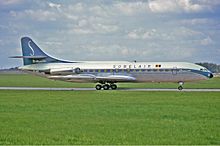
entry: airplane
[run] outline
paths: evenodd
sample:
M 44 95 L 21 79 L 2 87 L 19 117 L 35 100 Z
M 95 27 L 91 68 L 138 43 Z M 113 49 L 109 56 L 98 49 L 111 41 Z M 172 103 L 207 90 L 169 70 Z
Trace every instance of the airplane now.
M 50 79 L 56 80 L 60 80 L 70 82 L 90 82 L 97 83 L 95 87 L 97 91 L 98 90 L 110 90 L 108 89 L 116 90 L 117 88 L 116 83 L 123 82 L 173 82 L 179 84 L 178 89 L 182 91 L 184 82 L 190 82 L 209 79 L 213 77 L 213 73 L 204 67 L 192 63 L 184 62 L 156 62 L 118 61 L 70 61 L 58 59 L 47 54 L 37 46 L 31 38 L 27 37 L 21 38 L 22 56 L 13 56 L 10 58 L 19 58 L 23 59 L 23 66 L 19 67 L 20 70 L 29 72 L 38 73 Z

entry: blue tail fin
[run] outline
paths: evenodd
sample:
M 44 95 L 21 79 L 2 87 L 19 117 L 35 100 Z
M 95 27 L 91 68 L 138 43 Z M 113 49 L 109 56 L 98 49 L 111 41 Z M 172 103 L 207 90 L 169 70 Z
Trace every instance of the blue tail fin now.
M 28 37 L 25 37 L 21 38 L 22 54 L 24 55 L 19 57 L 22 58 L 23 58 L 24 65 L 28 65 L 32 64 L 49 62 L 53 63 L 51 62 L 58 63 L 72 63 L 72 62 L 61 60 L 55 58 L 48 55 L 37 46 L 33 41 L 33 40 Z M 18 56 L 17 58 L 19 58 Z

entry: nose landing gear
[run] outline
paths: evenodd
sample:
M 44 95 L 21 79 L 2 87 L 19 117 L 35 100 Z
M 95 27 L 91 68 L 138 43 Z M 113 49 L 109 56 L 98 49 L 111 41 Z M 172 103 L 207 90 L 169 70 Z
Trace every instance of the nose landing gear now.
M 182 86 L 179 86 L 178 89 L 179 90 L 181 91 L 183 88 Z
M 184 82 L 180 81 L 179 83 L 178 90 L 181 90 L 179 91 L 183 90 L 183 88 Z
M 95 86 L 96 90 L 101 90 L 103 87 L 103 90 L 109 90 L 111 87 L 112 90 L 116 90 L 117 89 L 117 85 L 113 83 L 100 83 Z

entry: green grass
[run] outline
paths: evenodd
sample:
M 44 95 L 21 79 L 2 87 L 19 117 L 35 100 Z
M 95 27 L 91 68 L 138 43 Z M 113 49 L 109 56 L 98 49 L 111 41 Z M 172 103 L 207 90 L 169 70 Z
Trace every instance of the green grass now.
M 220 145 L 220 92 L 214 92 L 147 92 L 103 91 L 6 91 L 0 91 L 0 144 L 204 144 L 213 144 Z
M 201 144 L 205 145 L 210 144 L 220 145 L 220 92 L 146 92 L 112 91 L 14 91 L 0 90 L 0 144 L 90 144 Z M 0 86 L 15 86 L 38 87 L 94 87 L 94 83 L 70 83 L 59 81 L 54 81 L 39 77 L 28 75 L 0 74 Z M 119 85 L 120 88 L 176 88 L 178 84 L 170 83 L 124 83 Z M 185 88 L 220 88 L 220 77 L 197 83 L 189 83 L 185 84 Z
M 60 81 L 51 80 L 46 78 L 35 76 L 27 74 L 0 74 L 0 86 L 11 87 L 9 86 L 22 87 L 91 87 L 95 85 L 91 83 L 72 83 L 68 82 Z
M 35 76 L 31 75 L 21 74 L 0 74 L 0 86 L 12 86 L 31 87 L 90 87 L 90 88 L 95 86 L 95 84 L 93 83 L 71 83 L 67 82 L 50 80 L 45 78 Z M 177 88 L 178 84 L 176 83 L 120 83 L 118 84 L 119 88 Z M 184 88 L 220 88 L 220 78 L 214 78 L 204 81 L 203 81 L 192 83 L 185 83 Z

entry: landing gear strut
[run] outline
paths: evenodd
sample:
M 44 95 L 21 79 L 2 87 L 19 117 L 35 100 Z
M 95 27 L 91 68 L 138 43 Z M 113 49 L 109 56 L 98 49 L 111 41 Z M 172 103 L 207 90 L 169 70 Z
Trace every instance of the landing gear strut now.
M 179 82 L 178 90 L 180 90 L 180 92 L 183 88 L 183 86 L 184 82 Z
M 101 82 L 95 86 L 96 90 L 101 90 L 103 87 L 103 90 L 109 90 L 111 87 L 112 90 L 116 90 L 117 89 L 117 85 L 113 83 L 107 83 Z

